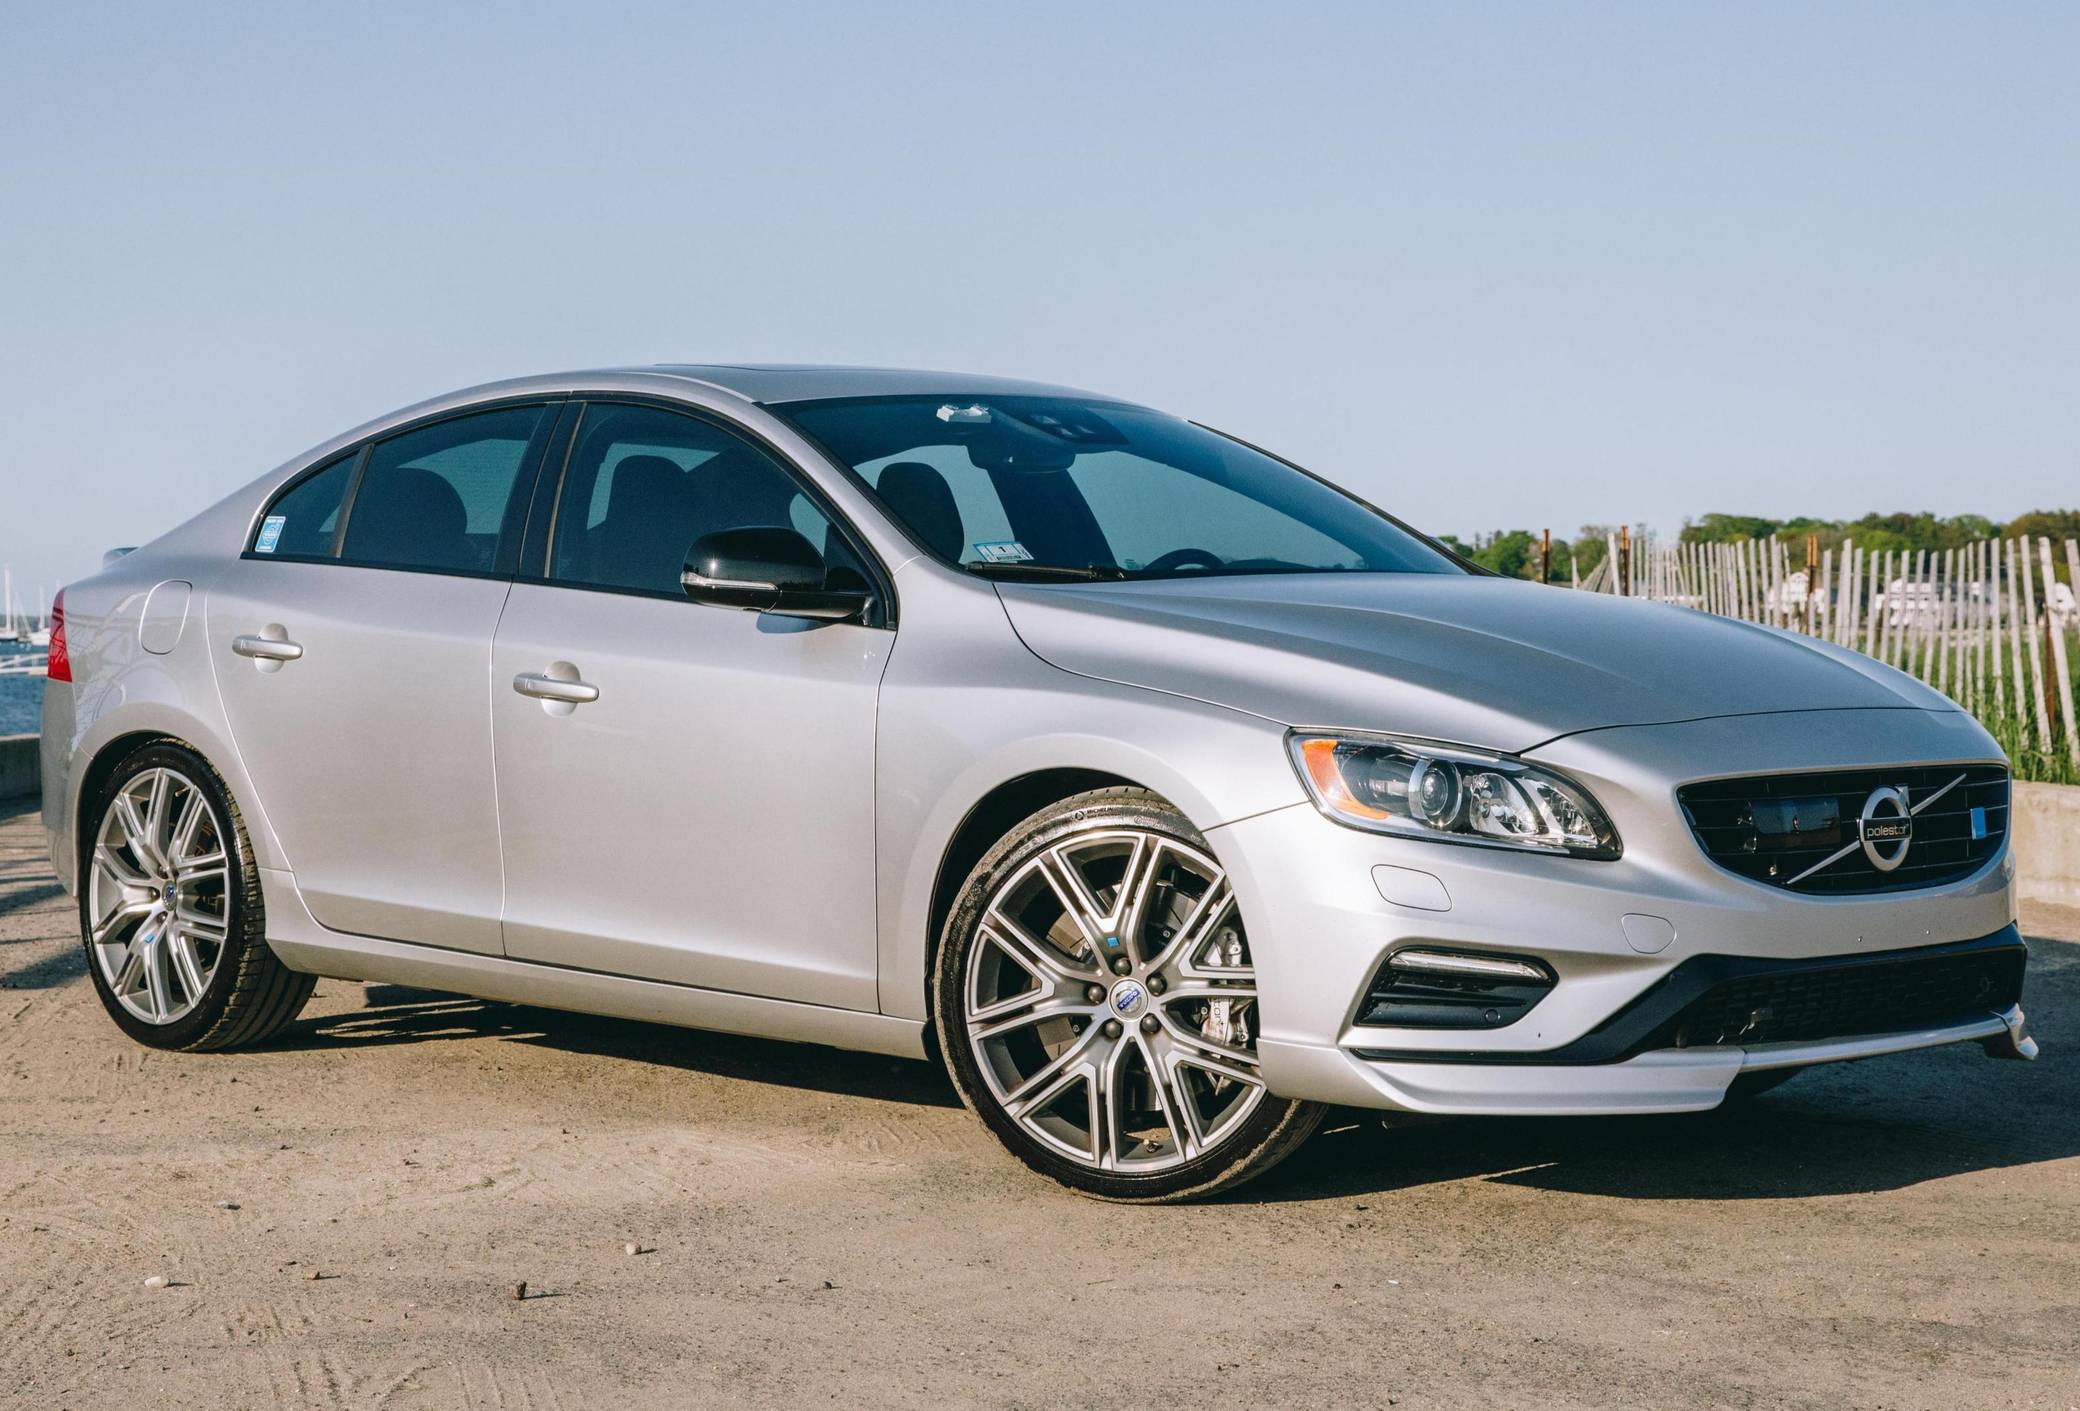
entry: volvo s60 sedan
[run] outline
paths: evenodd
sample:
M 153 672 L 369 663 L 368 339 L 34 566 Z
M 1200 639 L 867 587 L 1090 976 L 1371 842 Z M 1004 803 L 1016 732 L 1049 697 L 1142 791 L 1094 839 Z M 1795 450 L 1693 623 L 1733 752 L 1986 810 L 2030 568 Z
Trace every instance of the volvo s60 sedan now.
M 1707 1109 L 1822 1063 L 1963 1041 L 2026 1057 L 2004 755 L 1972 718 L 1915 680 L 1827 643 L 1663 605 L 1493 577 L 1358 498 L 1230 435 L 1119 399 L 996 378 L 877 369 L 677 365 L 524 378 L 433 399 L 329 439 L 65 592 L 44 710 L 44 808 L 54 863 L 78 901 L 93 982 L 116 1025 L 145 1045 L 209 1050 L 263 1042 L 294 1018 L 318 976 L 387 981 L 524 1003 L 944 1061 L 962 1098 L 1019 1159 L 1077 1190 L 1126 1201 L 1181 1199 L 1231 1185 L 1276 1164 L 1335 1104 L 1438 1115 L 1648 1113 Z

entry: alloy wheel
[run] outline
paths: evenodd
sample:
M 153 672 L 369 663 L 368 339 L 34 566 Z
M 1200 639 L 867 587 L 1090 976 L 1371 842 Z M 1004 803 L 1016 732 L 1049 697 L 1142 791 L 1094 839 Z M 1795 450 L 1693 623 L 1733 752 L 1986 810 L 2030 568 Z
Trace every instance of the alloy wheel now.
M 1124 1174 L 1156 1173 L 1202 1157 L 1239 1128 L 1266 1097 L 1255 1054 L 1257 988 L 1245 933 L 1227 876 L 1206 852 L 1150 830 L 1113 827 L 1076 835 L 1033 856 L 996 887 L 969 942 L 964 1017 L 968 1041 L 990 1094 L 1008 1117 L 1040 1144 L 1090 1170 Z
M 109 991 L 130 1015 L 151 1025 L 168 1025 L 194 1011 L 225 956 L 229 932 L 228 856 L 222 823 L 207 796 L 193 780 L 175 769 L 155 766 L 126 780 L 107 803 L 88 863 L 88 943 Z

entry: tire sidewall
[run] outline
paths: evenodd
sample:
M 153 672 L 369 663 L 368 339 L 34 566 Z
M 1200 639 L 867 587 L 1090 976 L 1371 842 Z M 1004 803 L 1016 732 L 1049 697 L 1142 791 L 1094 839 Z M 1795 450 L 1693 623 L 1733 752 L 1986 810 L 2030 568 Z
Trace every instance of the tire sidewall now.
M 82 940 L 89 976 L 109 1016 L 133 1040 L 152 1047 L 180 1049 L 196 1045 L 222 1021 L 236 985 L 242 953 L 264 930 L 264 917 L 254 885 L 253 861 L 240 814 L 215 770 L 199 755 L 176 744 L 162 743 L 144 747 L 124 759 L 103 783 L 89 805 L 80 839 L 78 906 Z M 226 856 L 225 890 L 227 919 L 225 948 L 205 989 L 202 1001 L 177 1021 L 159 1026 L 135 1017 L 117 998 L 104 975 L 92 941 L 92 853 L 112 801 L 138 775 L 156 767 L 175 770 L 201 790 L 214 810 Z
M 1212 857 L 1205 840 L 1179 812 L 1155 796 L 1139 790 L 1110 790 L 1075 797 L 1040 811 L 1014 829 L 982 858 L 967 878 L 940 938 L 933 968 L 933 1011 L 938 1040 L 953 1082 L 965 1104 L 1028 1166 L 1080 1191 L 1117 1201 L 1160 1201 L 1211 1191 L 1257 1172 L 1255 1156 L 1266 1147 L 1288 1139 L 1294 1120 L 1305 1120 L 1310 1131 L 1319 1114 L 1308 1105 L 1265 1093 L 1254 1112 L 1211 1151 L 1178 1166 L 1144 1176 L 1102 1172 L 1063 1158 L 1031 1137 L 1003 1110 L 988 1087 L 966 1034 L 966 982 L 972 937 L 990 897 L 1005 880 L 1038 853 L 1080 835 L 1109 828 L 1134 828 L 1156 833 Z

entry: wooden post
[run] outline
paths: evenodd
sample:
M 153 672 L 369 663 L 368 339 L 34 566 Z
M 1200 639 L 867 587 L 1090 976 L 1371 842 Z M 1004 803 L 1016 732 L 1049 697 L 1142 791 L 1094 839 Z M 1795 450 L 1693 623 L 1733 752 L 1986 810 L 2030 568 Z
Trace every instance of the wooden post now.
M 1631 575 L 1632 563 L 1632 544 L 1629 524 L 1620 527 L 1620 560 L 1618 566 L 1618 592 L 1622 595 L 1631 595 L 1633 588 Z
M 2029 696 L 2036 723 L 2038 748 L 2049 754 L 2052 747 L 2045 666 L 2041 653 L 2037 625 L 2037 606 L 2028 536 L 2024 535 L 2018 543 L 2017 555 L 2021 570 L 2022 614 L 2025 636 L 2027 641 L 2032 689 Z
M 1756 622 L 1767 624 L 1772 622 L 1773 599 L 1771 592 L 1771 582 L 1774 572 L 1774 541 L 1753 541 L 1755 570 L 1754 579 L 1756 594 Z
M 1927 607 L 1928 590 L 1932 582 L 1929 550 L 1916 551 L 1913 583 L 1908 595 L 1911 610 L 1908 658 L 1908 671 L 1925 682 L 1929 675 L 1927 658 L 1932 625 L 1928 618 Z
M 1821 582 L 1819 595 L 1815 600 L 1819 614 L 1818 635 L 1831 643 L 1839 632 L 1835 615 L 1840 590 L 1835 575 L 1834 550 L 1823 551 L 1821 569 Z M 1846 574 L 1847 565 L 1845 560 L 1841 566 L 1842 574 Z
M 1990 590 L 1989 608 L 1991 616 L 1989 633 L 1991 650 L 1990 675 L 1997 715 L 2004 719 L 2007 712 L 2007 678 L 2004 669 L 2004 642 L 2003 633 L 2001 540 L 1993 539 L 1986 544 Z
M 1800 606 L 1805 631 L 1810 635 L 1818 635 L 1818 623 L 1820 615 L 1820 605 L 1825 599 L 1814 596 L 1820 591 L 1822 579 L 1822 564 L 1817 534 L 1808 534 L 1806 542 L 1806 591 Z
M 1862 595 L 1866 553 L 1848 540 L 1845 544 L 1845 556 L 1849 556 L 1847 586 L 1847 595 L 1844 603 L 1841 645 L 1854 649 L 1856 645 L 1863 617 Z
M 1879 660 L 1889 665 L 1893 663 L 1893 647 L 1898 604 L 1894 586 L 1895 579 L 1894 566 L 1895 551 L 1887 550 L 1883 556 L 1882 581 L 1878 588 L 1883 598 L 1882 610 L 1877 613 L 1878 650 L 1876 655 Z
M 1929 630 L 1934 643 L 1933 659 L 1928 666 L 1928 674 L 1934 677 L 1934 689 L 1949 695 L 1949 586 L 1951 582 L 1951 569 L 1955 564 L 1955 550 L 1944 548 L 1940 558 L 1943 565 L 1943 581 L 1930 586 L 1936 588 L 1936 624 Z
M 1887 554 L 1879 551 L 1866 551 L 1867 556 L 1865 601 L 1863 609 L 1865 615 L 1865 653 L 1879 660 L 1883 659 L 1885 636 L 1885 604 L 1880 602 L 1884 592 L 1884 577 Z
M 1975 710 L 1983 710 L 1986 697 L 1986 634 L 1988 599 L 1985 587 L 1985 541 L 1976 541 L 1972 547 L 1971 579 L 1973 588 L 1972 619 L 1972 705 Z
M 1835 634 L 1827 639 L 1839 647 L 1846 647 L 1855 640 L 1855 539 L 1842 539 L 1841 544 L 1841 579 L 1835 580 Z
M 2052 610 L 2055 582 L 2050 538 L 2046 536 L 2038 541 L 2045 593 L 2045 627 L 2059 706 L 2059 718 L 2069 758 L 2072 764 L 2080 767 L 2080 735 L 2076 735 L 2073 685 L 2063 629 L 2056 623 Z M 2080 579 L 2076 579 L 2076 591 L 2080 591 Z
M 2016 548 L 2013 540 L 2002 540 L 2002 547 L 2007 579 L 2007 647 L 2012 681 L 2014 718 L 2018 721 L 2018 739 L 2026 743 L 2029 737 L 2030 712 L 2028 691 L 2025 682 L 2021 638 L 2023 609 Z

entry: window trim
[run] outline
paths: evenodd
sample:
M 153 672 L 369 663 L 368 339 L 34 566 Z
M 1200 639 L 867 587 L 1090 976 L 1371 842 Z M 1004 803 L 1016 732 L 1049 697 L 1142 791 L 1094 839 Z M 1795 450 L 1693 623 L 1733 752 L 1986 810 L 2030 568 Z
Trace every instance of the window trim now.
M 892 575 L 867 540 L 799 461 L 754 428 L 707 407 L 662 396 L 631 393 L 574 391 L 568 394 L 569 407 L 549 448 L 530 508 L 528 543 L 513 582 L 529 585 L 678 602 L 697 608 L 683 593 L 577 582 L 551 576 L 563 491 L 587 413 L 595 406 L 622 406 L 658 410 L 688 418 L 744 441 L 771 461 L 840 535 L 865 568 L 873 590 L 867 613 L 856 625 L 879 630 L 894 630 L 899 616 Z M 535 517 L 547 504 L 544 531 L 538 542 L 531 533 Z
M 537 428 L 514 479 L 516 495 L 524 484 L 530 514 L 548 452 L 553 450 L 572 394 L 560 392 L 496 398 L 427 414 L 390 427 L 319 458 L 294 473 L 266 497 L 250 522 L 240 560 L 333 565 L 367 570 L 427 574 L 458 578 L 511 581 L 527 536 L 527 516 L 523 515 L 520 531 L 509 549 L 502 524 L 497 555 L 491 570 L 471 570 L 387 563 L 345 558 L 344 547 L 351 516 L 375 445 L 436 425 L 484 413 L 532 407 L 556 414 L 544 417 L 548 430 Z M 350 455 L 354 460 L 348 485 L 343 495 L 330 553 L 326 556 L 262 554 L 253 548 L 268 512 L 291 491 Z

